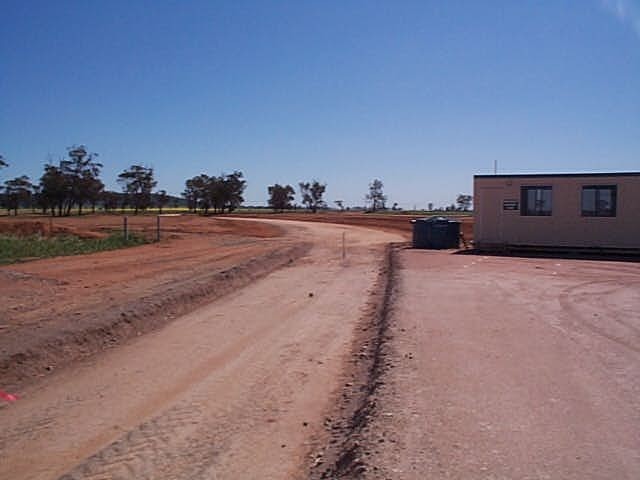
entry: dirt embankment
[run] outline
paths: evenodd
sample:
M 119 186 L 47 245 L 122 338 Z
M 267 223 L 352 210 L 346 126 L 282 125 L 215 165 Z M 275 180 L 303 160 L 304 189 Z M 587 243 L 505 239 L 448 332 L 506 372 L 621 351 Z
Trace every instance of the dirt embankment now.
M 3 301 L 0 307 L 0 384 L 5 389 L 15 389 L 76 359 L 113 346 L 154 329 L 206 302 L 231 292 L 303 255 L 308 249 L 308 245 L 285 237 L 283 228 L 258 222 L 188 216 L 161 218 L 163 239 L 160 243 L 89 255 L 54 258 L 0 267 L 0 288 L 3 292 Z M 115 216 L 88 216 L 53 220 L 54 231 L 79 232 L 100 236 L 122 224 L 122 218 Z M 45 223 L 37 219 L 19 220 L 3 218 L 0 225 L 4 230 L 26 234 L 39 233 Z M 131 230 L 150 235 L 155 229 L 155 217 L 136 217 L 129 220 Z
M 0 222 L 0 234 L 10 235 L 23 237 L 27 236 L 38 235 L 44 237 L 49 237 L 59 235 L 72 235 L 84 239 L 105 238 L 108 233 L 92 230 L 81 229 L 71 226 L 64 226 L 59 223 L 53 224 L 53 219 L 50 221 L 43 221 L 34 219 L 24 220 L 19 220 L 8 218 L 3 218 Z
M 73 235 L 82 238 L 103 238 L 114 232 L 119 232 L 123 230 L 125 216 L 114 214 L 109 215 L 93 215 L 61 217 L 49 217 L 38 215 L 27 215 L 14 217 L 8 216 L 0 217 L 0 234 L 5 234 L 21 236 L 38 235 L 47 237 L 57 235 Z M 247 236 L 261 238 L 270 238 L 282 235 L 282 230 L 276 226 L 261 222 L 255 222 L 240 224 L 229 219 L 220 217 L 203 217 L 196 215 L 175 215 L 160 215 L 160 225 L 163 238 L 181 238 L 186 235 L 201 234 L 215 234 Z M 131 215 L 126 217 L 129 231 L 138 234 L 151 238 L 155 238 L 157 224 L 156 215 Z

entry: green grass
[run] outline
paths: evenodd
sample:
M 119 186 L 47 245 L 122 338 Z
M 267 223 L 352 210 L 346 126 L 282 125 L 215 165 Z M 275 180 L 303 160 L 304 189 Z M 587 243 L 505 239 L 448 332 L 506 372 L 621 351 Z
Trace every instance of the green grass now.
M 114 234 L 102 239 L 84 239 L 70 235 L 50 237 L 44 237 L 37 235 L 22 237 L 10 235 L 0 235 L 0 264 L 4 264 L 50 257 L 84 254 L 116 249 L 148 243 L 144 238 L 130 234 L 128 241 L 124 239 L 123 234 Z

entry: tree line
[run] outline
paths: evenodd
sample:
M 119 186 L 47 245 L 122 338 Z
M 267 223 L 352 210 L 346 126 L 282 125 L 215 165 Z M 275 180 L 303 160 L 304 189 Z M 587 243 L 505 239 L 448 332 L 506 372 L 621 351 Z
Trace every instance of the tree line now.
M 282 212 L 286 210 L 296 209 L 295 200 L 296 191 L 292 185 L 281 185 L 276 183 L 267 188 L 269 206 L 276 212 Z M 322 199 L 326 189 L 326 185 L 314 180 L 310 182 L 300 182 L 298 186 L 303 205 L 314 213 L 321 208 L 327 208 L 327 203 Z M 369 185 L 368 191 L 365 197 L 365 210 L 371 212 L 387 210 L 387 196 L 384 192 L 384 183 L 379 179 L 374 179 Z M 433 202 L 428 204 L 428 211 L 470 211 L 473 196 L 464 194 L 459 194 L 456 199 L 456 204 L 434 210 Z M 341 212 L 345 209 L 343 200 L 335 200 L 334 203 Z M 395 202 L 390 210 L 400 210 Z
M 83 145 L 75 145 L 67 148 L 67 157 L 56 163 L 47 163 L 38 183 L 33 183 L 28 176 L 23 175 L 4 182 L 2 198 L 5 208 L 16 215 L 20 207 L 25 205 L 40 209 L 42 213 L 61 216 L 70 215 L 75 208 L 80 216 L 85 207 L 90 207 L 93 213 L 99 205 L 105 212 L 132 208 L 136 214 L 153 206 L 161 211 L 169 202 L 179 200 L 167 194 L 165 190 L 153 191 L 157 186 L 153 168 L 134 164 L 120 173 L 116 180 L 122 192 L 107 191 L 100 176 L 103 165 L 98 160 L 99 155 Z M 185 189 L 182 193 L 189 211 L 206 214 L 232 212 L 242 205 L 246 182 L 240 170 L 214 177 L 204 173 L 185 180 Z M 313 180 L 297 183 L 302 205 L 314 213 L 328 207 L 324 199 L 327 184 Z M 276 184 L 267 187 L 268 206 L 278 212 L 296 208 L 295 201 L 296 190 L 290 185 Z M 374 212 L 387 209 L 387 197 L 383 191 L 384 186 L 381 180 L 375 179 L 370 183 L 365 199 L 367 210 Z M 455 201 L 446 211 L 467 211 L 471 208 L 472 196 L 460 194 Z M 0 155 L 0 169 L 8 166 L 6 159 Z M 344 210 L 344 202 L 336 199 L 335 204 L 340 210 Z M 397 210 L 397 202 L 391 209 Z M 433 210 L 433 204 L 429 204 L 429 210 Z
M 210 176 L 206 174 L 201 174 L 190 179 L 186 180 L 183 195 L 187 202 L 188 209 L 191 211 L 201 210 L 204 214 L 208 214 L 210 210 L 214 213 L 220 213 L 231 212 L 239 207 L 244 201 L 243 195 L 246 185 L 242 172 L 238 171 L 232 173 L 227 175 L 223 174 L 219 176 Z
M 311 182 L 300 182 L 298 186 L 303 205 L 314 213 L 319 209 L 327 207 L 326 203 L 323 198 L 327 185 L 315 180 Z M 286 210 L 295 208 L 294 202 L 295 198 L 295 189 L 290 185 L 285 185 L 275 184 L 268 187 L 267 191 L 269 196 L 268 204 L 275 211 L 282 212 Z M 365 198 L 369 205 L 369 210 L 373 212 L 386 209 L 387 196 L 383 192 L 383 183 L 378 179 L 374 179 L 369 185 L 369 190 Z M 344 203 L 341 199 L 334 202 L 341 211 L 344 210 Z
M 3 191 L 3 202 L 6 209 L 16 215 L 21 206 L 30 206 L 41 210 L 43 214 L 49 213 L 54 216 L 68 216 L 75 208 L 80 216 L 86 206 L 95 212 L 97 205 L 101 205 L 105 212 L 132 207 L 135 213 L 146 210 L 153 205 L 161 210 L 170 200 L 170 196 L 163 190 L 152 192 L 157 185 L 153 168 L 140 165 L 133 165 L 118 175 L 117 182 L 122 187 L 122 192 L 107 191 L 100 175 L 103 166 L 98 160 L 98 153 L 90 152 L 85 145 L 75 145 L 67 149 L 67 157 L 57 162 L 46 163 L 42 175 L 37 183 L 32 182 L 28 176 L 24 175 L 5 181 Z M 0 169 L 8 166 L 7 160 L 0 156 Z
M 299 182 L 298 186 L 303 205 L 304 205 L 314 213 L 321 208 L 325 208 L 327 203 L 322 199 L 326 189 L 326 185 L 316 180 L 310 182 Z M 269 196 L 268 203 L 273 210 L 281 212 L 285 210 L 294 208 L 295 192 L 294 188 L 290 185 L 285 185 L 275 184 L 268 187 L 267 190 Z

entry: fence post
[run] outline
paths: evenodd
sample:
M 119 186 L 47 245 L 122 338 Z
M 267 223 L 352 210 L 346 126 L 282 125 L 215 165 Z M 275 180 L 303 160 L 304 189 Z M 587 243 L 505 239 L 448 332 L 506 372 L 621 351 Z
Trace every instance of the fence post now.
M 160 215 L 157 215 L 156 230 L 156 241 L 159 242 L 160 240 Z
M 346 258 L 346 249 L 345 240 L 346 234 L 343 230 L 342 235 L 342 260 L 344 261 Z
M 126 243 L 128 240 L 128 218 L 126 215 L 123 220 L 123 229 L 124 239 Z

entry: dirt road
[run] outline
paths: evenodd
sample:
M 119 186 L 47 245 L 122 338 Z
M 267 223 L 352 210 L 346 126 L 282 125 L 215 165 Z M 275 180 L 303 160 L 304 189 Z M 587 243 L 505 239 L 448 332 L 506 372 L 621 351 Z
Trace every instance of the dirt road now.
M 383 384 L 374 397 L 377 412 L 366 433 L 367 478 L 420 479 L 429 478 L 480 479 L 640 479 L 640 263 L 490 257 L 407 250 L 401 253 L 396 294 L 391 319 L 391 342 L 387 344 L 384 362 L 394 364 L 382 377 Z
M 22 479 L 79 478 L 135 478 L 172 479 L 299 478 L 305 476 L 306 457 L 323 434 L 324 416 L 338 388 L 355 329 L 376 277 L 384 244 L 402 239 L 397 235 L 355 227 L 287 222 L 284 226 L 300 238 L 314 243 L 309 255 L 247 287 L 173 321 L 164 328 L 88 360 L 59 371 L 26 390 L 18 402 L 0 407 L 0 478 Z M 347 261 L 342 260 L 341 235 L 346 229 Z

